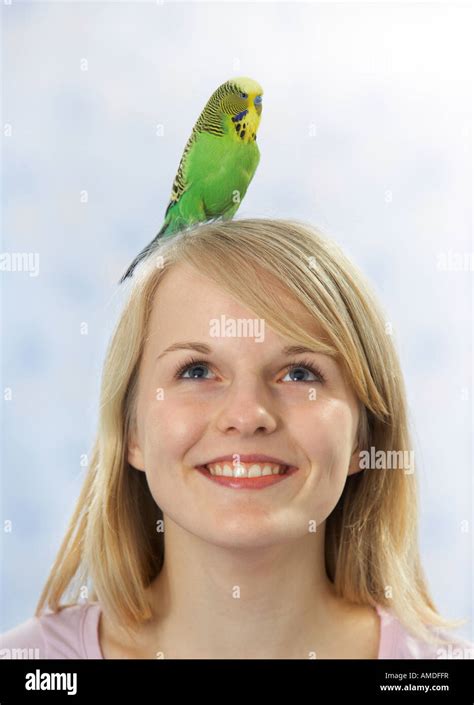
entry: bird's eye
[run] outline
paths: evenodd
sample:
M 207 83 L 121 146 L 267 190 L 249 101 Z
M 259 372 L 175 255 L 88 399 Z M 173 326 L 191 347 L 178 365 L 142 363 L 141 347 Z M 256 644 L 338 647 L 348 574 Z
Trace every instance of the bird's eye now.
M 244 99 L 248 98 L 248 94 L 244 92 L 240 92 L 240 97 Z

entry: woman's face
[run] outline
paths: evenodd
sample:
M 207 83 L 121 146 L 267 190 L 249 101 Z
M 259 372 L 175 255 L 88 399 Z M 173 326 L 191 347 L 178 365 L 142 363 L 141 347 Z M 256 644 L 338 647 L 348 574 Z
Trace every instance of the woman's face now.
M 261 547 L 303 536 L 324 522 L 335 506 L 342 492 L 348 473 L 357 471 L 356 431 L 358 422 L 357 400 L 345 381 L 341 367 L 334 359 L 320 353 L 284 354 L 281 349 L 296 342 L 283 338 L 266 326 L 260 343 L 249 332 L 261 331 L 262 321 L 239 337 L 231 337 L 212 328 L 212 320 L 255 321 L 257 317 L 189 266 L 179 264 L 169 271 L 157 290 L 140 370 L 137 403 L 137 427 L 130 439 L 128 459 L 131 465 L 145 472 L 151 493 L 164 514 L 181 527 L 207 541 L 226 547 Z M 221 456 L 260 454 L 281 459 L 298 470 L 280 481 L 261 489 L 236 489 L 216 483 L 195 468 Z M 297 301 L 287 299 L 288 305 L 308 331 L 318 332 L 313 319 Z M 169 346 L 195 341 L 210 347 L 208 355 L 192 349 L 165 352 Z M 177 369 L 191 357 L 202 362 L 186 368 L 177 378 Z M 305 366 L 303 360 L 316 366 L 324 377 L 324 381 Z M 289 370 L 290 362 L 297 367 Z

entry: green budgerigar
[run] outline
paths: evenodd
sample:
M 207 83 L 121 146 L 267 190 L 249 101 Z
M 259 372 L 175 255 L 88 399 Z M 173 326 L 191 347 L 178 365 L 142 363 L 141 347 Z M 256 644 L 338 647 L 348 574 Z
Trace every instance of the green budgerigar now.
M 258 166 L 260 155 L 256 140 L 262 109 L 262 87 L 255 81 L 246 77 L 232 78 L 219 86 L 209 99 L 198 119 L 186 144 L 173 185 L 170 199 L 162 228 L 155 237 L 135 258 L 121 279 L 120 284 L 132 274 L 136 266 L 152 252 L 160 238 L 168 237 L 179 230 L 197 223 L 219 219 L 227 220 L 232 218 L 237 211 Z

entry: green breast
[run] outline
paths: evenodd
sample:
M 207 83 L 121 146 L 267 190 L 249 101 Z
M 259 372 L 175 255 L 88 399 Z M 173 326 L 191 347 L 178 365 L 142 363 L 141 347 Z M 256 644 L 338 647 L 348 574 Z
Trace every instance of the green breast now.
M 242 200 L 258 165 L 260 156 L 258 147 L 255 141 L 249 142 L 237 141 L 234 136 L 217 136 L 206 133 L 199 133 L 193 146 L 189 153 L 185 173 L 185 177 L 188 188 L 196 196 L 198 192 L 209 215 L 220 215 L 227 209 L 235 206 L 237 194 Z

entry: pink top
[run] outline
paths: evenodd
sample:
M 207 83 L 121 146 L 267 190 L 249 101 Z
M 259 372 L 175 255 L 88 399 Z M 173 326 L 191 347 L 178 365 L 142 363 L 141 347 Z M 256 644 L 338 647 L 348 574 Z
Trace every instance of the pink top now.
M 103 659 L 99 638 L 99 622 L 101 610 L 98 601 L 66 607 L 55 613 L 49 611 L 40 617 L 33 617 L 6 632 L 0 636 L 0 658 L 5 659 L 29 658 L 38 659 Z M 380 635 L 378 659 L 413 659 L 474 658 L 474 644 L 457 637 L 452 637 L 452 643 L 442 648 L 421 642 L 407 632 L 396 617 L 380 606 L 375 606 L 380 619 Z

